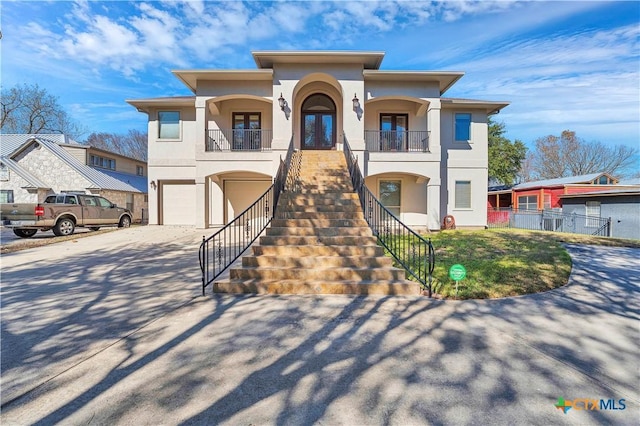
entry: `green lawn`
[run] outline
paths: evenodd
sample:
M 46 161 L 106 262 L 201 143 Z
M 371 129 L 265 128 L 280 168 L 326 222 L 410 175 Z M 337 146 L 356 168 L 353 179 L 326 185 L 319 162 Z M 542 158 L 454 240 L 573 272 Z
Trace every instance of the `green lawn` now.
M 640 241 L 624 240 L 568 234 L 504 229 L 491 230 L 467 231 L 460 230 L 444 231 L 428 235 L 434 246 L 436 254 L 436 264 L 434 272 L 433 289 L 437 295 L 447 298 L 469 299 L 496 298 L 540 292 L 559 287 L 567 283 L 571 268 L 571 259 L 561 243 L 589 244 L 640 247 Z M 455 264 L 462 264 L 467 272 L 465 278 L 459 282 L 457 295 L 455 282 L 449 278 L 449 268 Z

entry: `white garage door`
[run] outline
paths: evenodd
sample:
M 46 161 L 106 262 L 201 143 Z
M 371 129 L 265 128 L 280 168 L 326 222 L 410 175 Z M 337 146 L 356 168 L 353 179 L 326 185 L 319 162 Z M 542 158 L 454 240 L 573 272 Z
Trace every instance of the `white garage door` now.
M 225 192 L 225 200 L 227 207 L 227 223 L 241 213 L 252 204 L 268 189 L 271 184 L 271 181 L 239 181 L 225 180 L 224 184 Z
M 188 225 L 195 226 L 196 220 L 196 188 L 194 184 L 165 184 L 162 185 L 163 190 L 162 203 L 162 223 L 165 225 Z

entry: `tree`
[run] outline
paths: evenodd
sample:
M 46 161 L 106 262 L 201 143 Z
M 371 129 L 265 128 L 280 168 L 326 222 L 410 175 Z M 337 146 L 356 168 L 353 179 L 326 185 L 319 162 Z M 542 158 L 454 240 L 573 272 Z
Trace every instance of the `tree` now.
M 633 169 L 639 149 L 624 145 L 608 146 L 600 142 L 587 142 L 576 136 L 575 131 L 565 130 L 560 136 L 550 135 L 539 138 L 535 141 L 535 149 L 529 153 L 528 163 L 530 168 L 531 179 L 549 179 L 603 172 L 620 177 L 627 176 Z
M 128 134 L 123 134 L 107 133 L 103 132 L 99 133 L 93 133 L 87 138 L 86 143 L 93 147 L 113 152 L 144 161 L 147 159 L 147 134 L 136 130 L 129 130 Z
M 505 130 L 505 124 L 494 122 L 489 116 L 488 125 L 488 171 L 490 183 L 501 183 L 507 185 L 512 185 L 517 181 L 521 166 L 526 156 L 527 149 L 523 142 L 519 140 L 512 142 L 504 136 Z
M 65 134 L 74 139 L 81 137 L 87 130 L 75 123 L 58 103 L 58 99 L 37 85 L 30 85 L 24 84 L 21 86 L 17 85 L 10 89 L 1 91 L 0 100 L 0 128 L 3 133 L 33 134 L 54 133 Z

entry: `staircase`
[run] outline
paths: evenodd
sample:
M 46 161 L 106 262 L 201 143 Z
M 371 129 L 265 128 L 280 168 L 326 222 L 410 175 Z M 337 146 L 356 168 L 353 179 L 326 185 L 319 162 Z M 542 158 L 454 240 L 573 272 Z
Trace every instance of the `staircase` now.
M 279 200 L 275 218 L 264 236 L 260 237 L 259 244 L 251 247 L 252 254 L 242 258 L 242 267 L 231 269 L 229 279 L 215 282 L 213 286 L 214 292 L 231 293 L 313 294 L 388 294 L 419 295 L 420 284 L 405 280 L 405 271 L 392 266 L 391 258 L 384 256 L 383 248 L 377 245 L 374 237 L 364 218 L 357 194 L 353 192 L 351 181 L 343 153 L 339 151 L 303 151 L 293 155 L 302 155 L 299 178 L 289 184 Z

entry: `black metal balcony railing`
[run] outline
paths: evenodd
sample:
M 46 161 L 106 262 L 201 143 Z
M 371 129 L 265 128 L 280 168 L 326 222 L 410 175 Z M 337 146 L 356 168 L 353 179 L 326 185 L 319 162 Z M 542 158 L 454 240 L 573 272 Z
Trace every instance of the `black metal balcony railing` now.
M 366 150 L 370 152 L 429 152 L 429 131 L 398 131 L 376 130 L 365 130 L 365 142 Z
M 400 220 L 380 202 L 366 186 L 356 158 L 351 149 L 345 136 L 344 140 L 344 153 L 354 189 L 358 196 L 367 222 L 378 241 L 395 260 L 398 265 L 406 270 L 408 274 L 414 278 L 420 283 L 422 288 L 428 292 L 428 296 L 432 297 L 432 286 L 433 272 L 435 265 L 435 251 L 430 239 L 426 239 L 416 233 Z
M 232 129 L 207 129 L 206 151 L 271 151 L 272 139 L 272 129 L 250 129 L 246 130 Z

